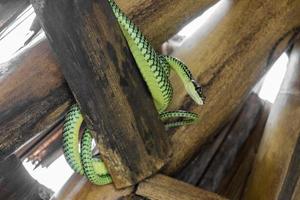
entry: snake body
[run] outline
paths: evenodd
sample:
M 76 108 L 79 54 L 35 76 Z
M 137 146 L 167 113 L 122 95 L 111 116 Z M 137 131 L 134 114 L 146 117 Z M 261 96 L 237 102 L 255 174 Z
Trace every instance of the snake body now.
M 177 111 L 165 111 L 172 100 L 173 90 L 169 80 L 170 70 L 171 69 L 175 71 L 182 81 L 189 96 L 198 104 L 202 105 L 204 100 L 201 87 L 193 80 L 192 75 L 187 66 L 176 58 L 169 56 L 158 55 L 150 44 L 146 39 L 138 28 L 122 11 L 113 0 L 108 0 L 108 1 L 124 35 L 140 71 L 148 87 L 153 99 L 156 108 L 162 121 L 173 120 L 173 122 L 169 122 L 165 124 L 166 128 L 170 128 L 194 123 L 198 118 L 197 114 L 181 110 Z M 81 114 L 79 106 L 75 103 L 70 109 L 66 116 L 63 134 L 63 146 L 65 158 L 72 169 L 76 172 L 86 176 L 92 183 L 99 185 L 110 184 L 112 180 L 103 162 L 98 158 L 93 157 L 92 150 L 92 137 L 89 130 L 87 128 L 83 130 L 83 135 L 81 139 L 80 152 L 78 148 L 79 144 L 80 127 L 83 122 L 83 118 Z M 180 118 L 182 120 L 174 121 L 174 119 Z

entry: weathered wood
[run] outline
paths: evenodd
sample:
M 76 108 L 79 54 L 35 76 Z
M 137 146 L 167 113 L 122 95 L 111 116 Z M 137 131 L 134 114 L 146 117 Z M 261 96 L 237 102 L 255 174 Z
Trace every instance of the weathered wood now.
M 71 100 L 71 95 L 67 89 L 66 83 L 61 81 L 63 77 L 52 54 L 49 54 L 48 44 L 44 42 L 32 45 L 29 50 L 25 50 L 8 63 L 0 67 L 3 74 L 0 74 L 0 131 L 0 159 L 15 151 L 19 147 L 38 133 L 50 129 L 59 121 L 66 111 L 70 104 Z M 46 62 L 51 59 L 53 62 Z
M 146 86 L 128 46 L 108 1 L 104 0 L 100 1 L 84 0 L 80 1 L 68 0 L 32 0 L 33 5 L 52 48 L 61 64 L 61 68 L 66 79 L 84 116 L 85 122 L 96 139 L 101 156 L 107 167 L 117 188 L 121 188 L 133 185 L 152 175 L 162 168 L 169 159 L 171 151 L 170 152 L 169 138 L 165 132 L 163 124 L 160 120 L 151 96 Z
M 39 183 L 31 177 L 22 164 L 21 161 L 14 156 L 8 158 L 0 161 L 0 199 L 11 200 L 29 199 L 32 200 L 48 200 L 52 196 L 53 192 L 49 189 Z
M 286 74 L 278 95 L 274 103 L 265 128 L 264 134 L 254 166 L 247 187 L 244 198 L 250 200 L 254 199 L 259 200 L 265 199 L 272 200 L 274 199 L 285 200 L 293 199 L 293 195 L 297 190 L 300 174 L 300 163 L 299 156 L 300 148 L 299 141 L 300 125 L 299 121 L 300 113 L 300 97 L 299 99 L 300 85 L 299 79 L 300 71 L 300 43 L 298 42 L 291 52 L 290 59 Z
M 225 199 L 213 193 L 208 192 L 201 189 L 188 184 L 166 176 L 162 175 L 157 175 L 152 178 L 148 179 L 141 183 L 139 185 L 137 189 L 136 194 L 141 195 L 139 196 L 144 196 L 151 200 L 207 200 L 225 200 Z
M 249 97 L 249 101 L 247 101 L 241 112 L 232 126 L 227 136 L 215 155 L 210 164 L 206 170 L 204 175 L 201 179 L 198 185 L 203 188 L 210 191 L 216 192 L 221 183 L 221 181 L 229 170 L 231 169 L 237 156 L 239 151 L 242 147 L 248 137 L 255 126 L 259 118 L 262 107 L 262 103 L 258 96 L 253 94 Z
M 56 59 L 53 57 L 47 41 L 43 38 L 27 48 L 19 55 L 9 62 L 0 64 L 0 134 L 0 150 L 1 152 L 0 157 L 7 156 L 23 143 L 43 129 L 56 121 L 54 117 L 50 118 L 47 122 L 43 123 L 43 121 L 51 111 L 60 108 L 60 112 L 56 112 L 57 118 L 64 115 L 66 104 L 68 105 L 72 101 L 72 97 L 60 71 Z M 187 3 L 186 1 L 176 0 L 166 4 L 167 0 L 162 1 L 142 0 L 132 0 L 124 1 L 118 0 L 118 2 L 123 9 L 141 29 L 151 43 L 156 42 L 155 48 L 159 49 L 160 44 L 165 41 L 178 30 L 182 27 L 187 20 L 201 12 L 209 5 L 216 1 L 212 0 L 201 0 L 191 3 Z M 173 17 L 159 17 L 163 15 Z M 172 9 L 168 8 L 172 5 Z M 9 146 L 13 143 L 15 145 Z
M 219 131 L 205 143 L 202 145 L 200 150 L 198 154 L 187 165 L 176 174 L 175 175 L 176 178 L 180 180 L 193 185 L 197 185 L 199 181 L 200 181 L 213 158 L 216 154 L 221 145 L 225 139 L 231 127 L 235 120 L 235 118 L 233 118 L 227 125 L 221 128 L 221 131 Z
M 76 174 L 70 177 L 70 178 L 64 186 L 58 193 L 53 196 L 51 200 L 120 200 L 121 198 L 126 196 L 132 193 L 134 189 L 133 187 L 125 188 L 127 189 L 116 190 L 114 186 L 112 184 L 103 186 L 97 186 L 93 184 L 92 184 L 84 177 L 80 175 Z
M 214 140 L 203 145 L 198 155 L 184 168 L 179 173 L 176 177 L 180 178 L 182 180 L 201 187 L 210 191 L 216 192 L 228 174 L 229 173 L 236 172 L 231 170 L 236 163 L 240 151 L 248 139 L 251 135 L 252 130 L 255 126 L 256 122 L 259 120 L 262 107 L 262 102 L 256 94 L 251 94 L 241 110 L 236 117 L 231 120 L 217 135 Z
M 205 106 L 196 106 L 186 95 L 184 88 L 181 84 L 174 84 L 176 97 L 171 108 L 176 108 L 183 104 L 182 109 L 186 109 L 198 113 L 200 117 L 200 122 L 193 126 L 189 126 L 178 129 L 172 139 L 174 150 L 174 154 L 164 173 L 172 173 L 184 166 L 199 149 L 209 136 L 215 132 L 217 128 L 224 124 L 236 109 L 245 99 L 253 87 L 262 76 L 283 51 L 288 47 L 298 34 L 300 30 L 300 1 L 296 0 L 291 1 L 258 0 L 254 1 L 248 0 L 241 0 L 239 1 L 233 1 L 231 6 L 221 22 L 204 38 L 199 37 L 195 38 L 191 37 L 194 45 L 187 50 L 180 51 L 180 48 L 173 54 L 183 60 L 190 68 L 194 76 L 202 83 L 207 100 Z
M 223 178 L 219 187 L 216 192 L 232 200 L 240 200 L 245 188 L 246 183 L 252 168 L 253 164 L 257 151 L 259 145 L 261 140 L 266 122 L 268 118 L 270 112 L 271 104 L 272 103 L 264 102 L 264 109 L 260 116 L 259 120 L 254 129 L 243 146 L 243 147 L 239 152 L 237 157 L 234 162 L 234 165 L 227 172 Z

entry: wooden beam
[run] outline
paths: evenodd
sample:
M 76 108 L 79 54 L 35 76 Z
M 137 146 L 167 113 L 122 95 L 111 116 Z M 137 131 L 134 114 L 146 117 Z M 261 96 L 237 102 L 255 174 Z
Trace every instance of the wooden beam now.
M 164 172 L 167 173 L 172 173 L 184 166 L 199 149 L 209 136 L 213 134 L 232 114 L 245 100 L 251 90 L 254 86 L 282 53 L 293 42 L 300 32 L 300 1 L 289 1 L 259 0 L 254 1 L 248 0 L 243 0 L 239 1 L 233 1 L 225 16 L 215 27 L 211 32 L 203 37 L 195 32 L 196 37 L 191 36 L 190 40 L 194 43 L 190 48 L 180 48 L 172 54 L 183 60 L 190 68 L 193 74 L 196 78 L 204 87 L 204 92 L 207 97 L 205 106 L 197 106 L 187 97 L 185 90 L 181 84 L 174 84 L 176 94 L 173 103 L 170 109 L 175 109 L 179 107 L 185 109 L 198 113 L 201 121 L 193 126 L 188 126 L 179 128 L 172 137 L 172 141 L 174 149 L 173 157 Z M 172 80 L 175 80 L 174 75 Z
M 252 131 L 256 125 L 257 121 L 260 119 L 263 103 L 256 94 L 251 94 L 236 117 L 234 118 L 214 137 L 215 139 L 203 145 L 198 155 L 184 168 L 175 176 L 184 181 L 195 185 L 212 192 L 217 192 L 226 176 L 230 173 L 235 172 L 232 168 L 234 167 L 239 157 L 239 153 L 240 151 L 251 136 L 253 132 Z
M 122 188 L 133 185 L 154 174 L 163 167 L 170 157 L 169 138 L 165 132 L 163 124 L 160 120 L 151 96 L 140 73 L 117 21 L 107 0 L 98 1 L 86 0 L 79 1 L 69 0 L 33 0 L 31 1 L 44 30 L 53 50 L 61 64 L 61 68 L 66 79 L 83 114 L 85 122 L 96 140 L 101 156 L 107 167 L 112 177 L 114 185 L 118 188 Z
M 7 156 L 32 137 L 53 124 L 59 118 L 65 114 L 66 109 L 73 100 L 72 96 L 66 84 L 59 68 L 58 64 L 51 51 L 47 40 L 43 38 L 25 49 L 8 62 L 0 64 L 0 144 L 0 158 Z M 124 10 L 142 30 L 145 34 L 147 38 L 151 38 L 150 43 L 156 42 L 155 48 L 159 49 L 161 43 L 165 41 L 184 25 L 187 21 L 196 16 L 208 6 L 215 2 L 215 0 L 200 0 L 195 2 L 189 3 L 179 0 L 173 0 L 171 4 L 166 0 L 162 1 L 142 0 L 133 0 L 123 1 L 119 0 L 117 1 Z M 162 15 L 173 16 L 171 17 L 159 17 Z M 160 34 L 165 30 L 169 33 Z M 172 5 L 172 9 L 168 8 Z
M 300 175 L 300 162 L 299 158 L 300 146 L 300 125 L 299 121 L 300 113 L 300 96 L 299 98 L 300 86 L 299 78 L 300 72 L 300 42 L 298 42 L 293 49 L 290 56 L 290 59 L 286 74 L 278 95 L 274 103 L 265 128 L 264 134 L 249 181 L 247 185 L 247 189 L 243 198 L 247 200 L 258 199 L 285 199 L 298 199 L 293 197 L 299 189 Z
M 206 200 L 225 200 L 225 199 L 213 193 L 211 193 L 201 189 L 188 184 L 166 176 L 162 175 L 157 175 L 152 178 L 148 179 L 141 183 L 139 185 L 137 189 L 136 194 L 143 196 L 151 200 Z
M 234 165 L 228 171 L 223 178 L 219 187 L 216 192 L 219 194 L 232 200 L 240 200 L 245 189 L 246 184 L 254 162 L 257 151 L 261 141 L 264 130 L 265 125 L 269 115 L 272 104 L 264 100 L 263 111 L 259 118 L 258 122 L 240 151 L 239 152 L 234 162 Z
M 53 195 L 53 191 L 40 184 L 34 179 L 30 175 L 24 167 L 19 159 L 15 156 L 11 156 L 8 158 L 0 161 L 0 199 L 11 200 L 27 199 L 34 200 L 48 200 Z
M 0 131 L 0 158 L 6 157 L 13 152 L 23 144 L 39 133 L 51 130 L 64 115 L 72 101 L 72 96 L 67 88 L 67 84 L 63 80 L 62 72 L 57 68 L 58 64 L 52 54 L 49 54 L 49 48 L 46 42 L 34 44 L 26 49 L 9 62 L 2 65 L 0 67 L 4 74 L 0 74 Z M 46 62 L 51 59 L 53 62 Z

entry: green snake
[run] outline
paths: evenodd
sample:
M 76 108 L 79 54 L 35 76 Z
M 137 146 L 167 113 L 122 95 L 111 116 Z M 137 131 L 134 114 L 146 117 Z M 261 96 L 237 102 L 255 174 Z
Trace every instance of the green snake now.
M 187 66 L 177 59 L 169 56 L 158 55 L 137 27 L 133 23 L 122 11 L 113 0 L 108 0 L 109 3 L 123 33 L 140 71 L 146 83 L 151 94 L 156 108 L 159 113 L 161 120 L 165 122 L 165 127 L 168 128 L 176 127 L 193 123 L 199 119 L 197 114 L 181 110 L 177 111 L 166 111 L 172 99 L 173 94 L 173 90 L 169 80 L 170 70 L 171 69 L 175 71 L 182 81 L 188 94 L 197 104 L 202 105 L 205 98 L 202 93 L 202 89 L 192 77 L 192 75 Z M 79 151 L 79 139 L 80 128 L 83 121 L 79 106 L 76 104 L 71 107 L 66 116 L 63 133 L 63 146 L 65 158 L 72 169 L 76 172 L 86 176 L 93 184 L 102 185 L 112 183 L 112 179 L 107 170 L 103 162 L 100 158 L 94 158 L 92 151 L 92 137 L 88 128 L 84 129 Z M 181 119 L 178 121 L 174 121 L 174 119 Z

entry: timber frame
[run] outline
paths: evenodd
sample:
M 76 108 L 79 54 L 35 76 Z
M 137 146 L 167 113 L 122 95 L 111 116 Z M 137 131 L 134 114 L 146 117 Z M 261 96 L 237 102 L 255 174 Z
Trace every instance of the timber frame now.
M 146 87 L 137 69 L 136 64 L 120 31 L 106 0 L 31 0 L 37 14 L 35 22 L 36 32 L 40 30 L 40 22 L 47 37 L 28 44 L 13 59 L 0 65 L 6 70 L 0 72 L 0 198 L 12 200 L 22 197 L 36 200 L 49 199 L 52 191 L 32 179 L 21 164 L 22 160 L 47 149 L 40 145 L 47 143 L 49 152 L 41 157 L 52 154 L 51 150 L 61 153 L 61 128 L 64 116 L 71 104 L 78 103 L 83 113 L 87 125 L 96 139 L 99 150 L 115 184 L 98 187 L 87 182 L 85 178 L 74 174 L 52 200 L 76 199 L 134 199 L 167 199 L 223 200 L 228 199 L 271 199 L 296 200 L 300 198 L 299 153 L 299 114 L 299 73 L 300 1 L 244 0 L 232 2 L 219 20 L 210 22 L 211 29 L 207 33 L 199 31 L 183 42 L 180 48 L 175 49 L 170 53 L 187 64 L 195 77 L 204 87 L 207 103 L 202 107 L 198 107 L 189 99 L 182 85 L 177 83 L 177 77 L 171 76 L 176 96 L 169 110 L 183 109 L 198 113 L 201 119 L 199 123 L 166 132 L 163 128 Z M 164 0 L 160 1 L 144 0 L 116 0 L 122 9 L 138 26 L 158 51 L 163 43 L 173 36 L 187 23 L 219 1 L 215 0 L 184 1 L 180 0 Z M 289 68 L 277 99 L 272 106 L 251 92 L 275 61 L 287 49 L 289 54 Z M 26 0 L 11 0 L 0 7 L 0 19 L 0 34 L 30 3 Z M 13 192 L 13 186 L 24 182 L 29 184 Z M 16 171 L 20 179 L 15 179 L 5 173 Z

